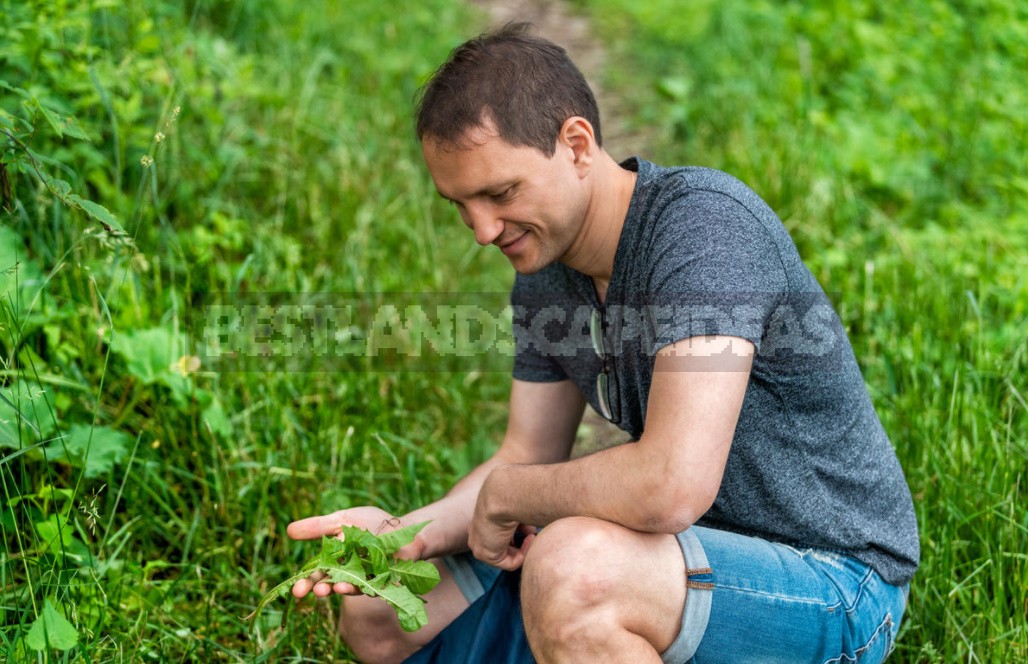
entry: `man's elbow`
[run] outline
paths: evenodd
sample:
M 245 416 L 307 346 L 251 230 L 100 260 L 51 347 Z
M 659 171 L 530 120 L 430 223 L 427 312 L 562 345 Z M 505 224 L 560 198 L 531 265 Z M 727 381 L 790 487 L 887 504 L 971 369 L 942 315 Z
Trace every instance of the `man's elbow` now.
M 719 487 L 710 483 L 683 483 L 679 481 L 670 481 L 652 489 L 640 503 L 643 513 L 643 530 L 647 532 L 655 532 L 672 534 L 686 530 L 702 517 L 712 506 Z

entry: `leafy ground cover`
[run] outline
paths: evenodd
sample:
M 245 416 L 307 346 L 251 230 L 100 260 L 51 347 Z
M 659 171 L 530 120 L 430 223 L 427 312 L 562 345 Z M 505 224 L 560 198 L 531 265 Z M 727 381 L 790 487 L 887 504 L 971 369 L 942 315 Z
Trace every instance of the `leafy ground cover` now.
M 456 373 L 436 370 L 369 372 L 216 371 L 202 351 L 206 305 L 261 294 L 345 293 L 372 300 L 386 292 L 501 294 L 511 281 L 506 262 L 476 248 L 435 193 L 420 161 L 409 122 L 412 93 L 450 49 L 482 24 L 453 0 L 428 0 L 400 11 L 372 2 L 62 2 L 0 0 L 0 534 L 0 658 L 9 661 L 344 661 L 328 602 L 302 602 L 284 624 L 278 604 L 268 605 L 250 632 L 245 619 L 264 594 L 301 567 L 317 545 L 289 542 L 283 530 L 290 519 L 361 503 L 399 511 L 437 496 L 492 447 L 503 423 L 507 376 L 481 364 Z M 907 471 L 919 509 L 923 555 L 897 661 L 1017 661 L 1028 657 L 1028 513 L 1023 478 L 1028 475 L 1028 185 L 1023 86 L 1028 28 L 1024 7 L 1012 2 L 817 3 L 703 2 L 581 0 L 611 52 L 605 88 L 629 106 L 628 122 L 648 126 L 655 160 L 722 167 L 748 182 L 780 212 L 813 270 L 834 298 L 852 337 L 874 399 Z

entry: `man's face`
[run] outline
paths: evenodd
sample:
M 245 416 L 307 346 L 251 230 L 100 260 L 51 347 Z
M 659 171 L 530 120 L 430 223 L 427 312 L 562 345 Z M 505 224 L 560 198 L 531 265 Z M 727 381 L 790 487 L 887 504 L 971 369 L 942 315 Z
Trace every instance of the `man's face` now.
M 490 124 L 468 131 L 465 148 L 442 144 L 427 136 L 422 145 L 424 158 L 439 193 L 456 206 L 464 223 L 474 232 L 476 241 L 481 245 L 496 244 L 519 273 L 531 274 L 562 258 L 573 245 L 582 226 L 588 198 L 571 149 L 558 143 L 555 156 L 547 158 L 539 149 L 512 145 L 499 137 Z

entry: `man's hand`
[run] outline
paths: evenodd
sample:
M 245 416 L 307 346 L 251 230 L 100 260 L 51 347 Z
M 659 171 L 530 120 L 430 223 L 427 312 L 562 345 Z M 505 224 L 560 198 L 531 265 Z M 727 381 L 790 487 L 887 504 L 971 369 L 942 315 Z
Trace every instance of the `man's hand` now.
M 287 528 L 287 533 L 290 538 L 298 540 L 319 540 L 324 536 L 340 536 L 342 526 L 353 526 L 379 534 L 395 530 L 405 525 L 397 518 L 378 508 L 367 506 L 338 511 L 325 515 L 310 517 L 290 523 Z M 326 576 L 321 572 L 315 572 L 309 578 L 295 582 L 292 591 L 295 597 L 302 598 L 312 591 L 316 596 L 325 597 L 334 592 L 343 595 L 351 595 L 362 594 L 351 584 L 343 582 L 332 584 L 320 581 Z M 419 532 L 412 543 L 400 549 L 396 554 L 399 559 L 420 560 L 426 546 Z
M 498 498 L 490 489 L 490 483 L 487 479 L 479 493 L 469 533 L 469 546 L 474 556 L 485 563 L 508 571 L 520 568 L 536 534 L 536 528 L 513 520 L 497 517 L 490 508 L 490 504 Z M 520 547 L 516 541 L 516 536 L 520 539 Z

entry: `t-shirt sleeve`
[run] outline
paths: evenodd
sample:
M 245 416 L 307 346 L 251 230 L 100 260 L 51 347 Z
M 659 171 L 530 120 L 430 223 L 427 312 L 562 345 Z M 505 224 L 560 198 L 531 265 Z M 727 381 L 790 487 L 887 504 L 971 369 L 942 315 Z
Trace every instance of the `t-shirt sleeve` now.
M 551 315 L 550 309 L 559 305 L 544 298 L 540 298 L 538 293 L 533 294 L 519 274 L 511 293 L 511 302 L 513 314 L 513 334 L 515 341 L 515 353 L 513 369 L 513 377 L 518 380 L 533 382 L 556 382 L 568 379 L 567 375 L 552 353 L 546 351 L 554 344 L 546 337 L 547 325 L 541 323 Z M 557 321 L 564 321 L 563 306 L 560 315 L 556 317 Z
M 774 234 L 785 230 L 769 208 L 753 210 L 728 194 L 717 191 L 691 189 L 681 193 L 662 209 L 652 228 L 645 258 L 649 266 L 647 299 L 656 303 L 650 324 L 653 331 L 651 354 L 672 343 L 692 337 L 709 335 L 741 337 L 749 341 L 759 350 L 763 332 L 772 311 L 788 288 L 786 272 Z

